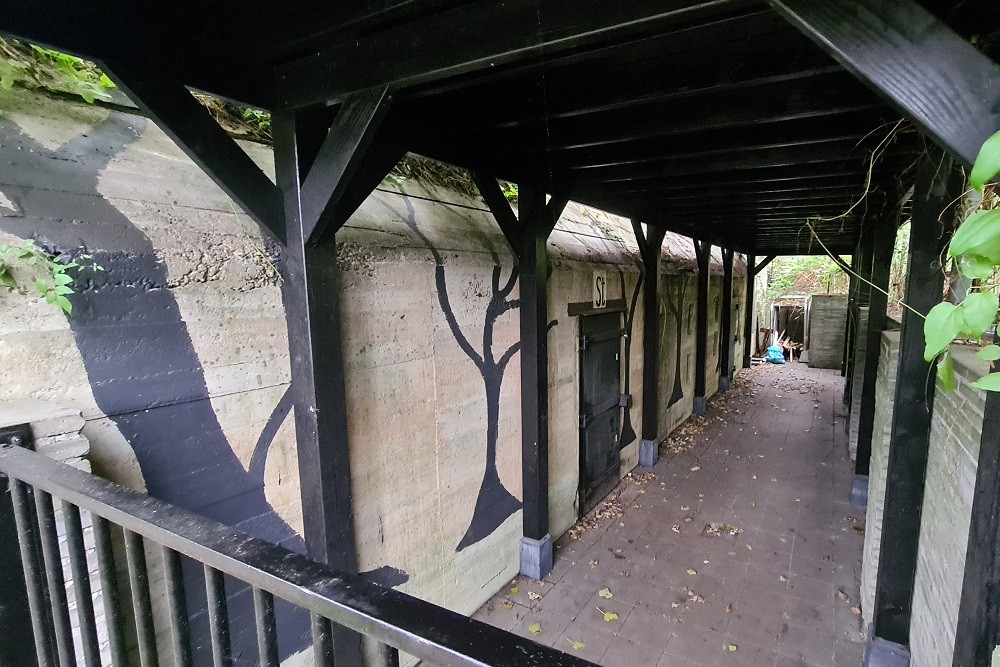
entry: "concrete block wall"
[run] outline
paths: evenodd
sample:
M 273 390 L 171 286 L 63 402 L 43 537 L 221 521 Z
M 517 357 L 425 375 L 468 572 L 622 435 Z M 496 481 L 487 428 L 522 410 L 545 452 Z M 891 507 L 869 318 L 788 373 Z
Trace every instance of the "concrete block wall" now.
M 0 359 L 7 370 L 0 401 L 28 397 L 58 401 L 83 413 L 94 472 L 249 531 L 278 523 L 281 534 L 262 536 L 300 550 L 302 525 L 293 417 L 288 401 L 288 349 L 276 248 L 164 134 L 144 118 L 27 93 L 0 91 L 0 159 L 18 168 L 0 171 L 0 244 L 35 238 L 47 247 L 69 251 L 83 243 L 108 270 L 80 283 L 69 318 L 30 295 L 0 295 Z M 359 569 L 402 581 L 401 590 L 466 613 L 475 609 L 516 572 L 520 521 L 519 357 L 515 349 L 498 383 L 489 386 L 456 337 L 462 335 L 481 357 L 501 358 L 518 341 L 518 317 L 513 307 L 488 320 L 487 307 L 511 274 L 514 259 L 482 202 L 409 179 L 372 195 L 338 236 Z M 590 303 L 593 271 L 606 271 L 614 298 L 626 302 L 622 326 L 631 317 L 627 346 L 631 422 L 637 433 L 641 426 L 642 311 L 637 250 L 628 221 L 571 203 L 549 241 L 553 270 L 549 290 L 550 454 L 550 530 L 555 537 L 575 522 L 579 451 L 578 318 L 568 315 L 569 304 Z M 663 303 L 662 436 L 690 415 L 694 357 L 694 252 L 689 239 L 669 234 L 664 246 L 664 286 L 685 286 L 682 304 L 674 316 Z M 716 386 L 718 312 L 710 300 L 709 394 Z M 267 146 L 241 144 L 267 172 L 271 158 Z M 623 476 L 637 464 L 636 440 L 621 449 Z M 717 248 L 713 256 L 712 295 L 721 301 L 721 264 Z M 682 376 L 682 396 L 671 402 L 677 348 Z M 150 553 L 154 592 L 162 590 L 157 557 Z M 475 513 L 478 500 L 499 512 Z
M 873 617 L 874 603 L 884 504 L 891 424 L 894 410 L 894 400 L 899 350 L 899 332 L 884 332 L 882 338 L 877 385 L 872 446 L 869 474 L 868 504 L 866 512 L 866 524 L 862 564 L 861 589 L 861 604 L 864 622 L 869 624 Z
M 985 393 L 971 387 L 971 383 L 988 371 L 987 364 L 975 358 L 974 349 L 952 346 L 958 389 L 953 393 L 946 392 L 937 382 L 922 514 L 911 628 L 911 664 L 917 667 L 951 664 L 963 577 L 985 402 Z
M 842 364 L 847 312 L 847 295 L 824 295 L 811 295 L 809 304 L 808 365 L 815 368 L 840 369 Z
M 850 412 L 848 425 L 849 441 L 849 449 L 852 460 L 856 459 L 860 409 L 864 376 L 865 358 L 867 346 L 867 337 L 868 307 L 863 307 L 856 310 L 857 323 L 855 343 L 854 363 L 852 367 L 850 381 L 852 386 Z

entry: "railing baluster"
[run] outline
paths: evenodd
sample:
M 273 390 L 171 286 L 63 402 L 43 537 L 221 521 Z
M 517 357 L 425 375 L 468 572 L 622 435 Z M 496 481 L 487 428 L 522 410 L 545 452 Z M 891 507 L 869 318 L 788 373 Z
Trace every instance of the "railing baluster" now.
M 232 666 L 232 660 L 228 614 L 223 573 L 205 564 L 204 567 L 211 641 L 213 656 L 213 664 L 217 667 L 228 667 Z
M 179 667 L 189 667 L 192 663 L 190 643 L 189 620 L 184 590 L 183 574 L 180 554 L 164 545 L 162 549 L 166 587 L 166 594 L 170 617 L 170 630 L 175 664 Z
M 400 662 L 398 649 L 380 642 L 379 647 L 382 667 L 399 667 Z
M 91 514 L 101 585 L 112 665 L 124 665 L 126 660 L 126 650 L 124 638 L 124 627 L 121 612 L 120 598 L 109 522 L 103 517 Z
M 158 661 L 155 632 L 152 615 L 152 608 L 143 537 L 129 530 L 124 530 L 124 539 L 130 586 L 140 657 L 141 667 L 157 667 Z
M 39 528 L 39 534 L 51 609 L 54 622 L 56 643 L 60 664 L 66 667 L 73 667 L 76 663 L 68 604 L 52 498 L 47 492 L 35 489 L 36 512 Z
M 271 593 L 257 588 L 253 588 L 253 596 L 259 654 L 259 662 L 262 667 L 277 667 L 279 662 L 274 611 L 274 601 Z
M 28 596 L 37 659 L 40 667 L 47 667 L 57 664 L 54 652 L 52 618 L 47 608 L 47 603 L 44 591 L 44 568 L 39 554 L 33 519 L 33 500 L 25 483 L 10 478 L 10 487 L 21 556 Z
M 94 604 L 80 512 L 78 507 L 63 500 L 62 507 L 72 576 L 85 664 L 89 667 L 100 667 L 101 662 L 95 615 Z
M 332 625 L 330 620 L 326 618 L 315 614 L 311 614 L 311 625 L 312 631 L 314 663 L 315 667 L 334 667 L 334 654 Z

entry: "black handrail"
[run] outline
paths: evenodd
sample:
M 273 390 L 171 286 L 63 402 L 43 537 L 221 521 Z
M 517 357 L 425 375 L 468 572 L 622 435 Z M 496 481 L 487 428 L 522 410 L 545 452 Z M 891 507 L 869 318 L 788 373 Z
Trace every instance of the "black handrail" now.
M 436 665 L 556 666 L 581 667 L 593 664 L 400 592 L 373 584 L 358 576 L 333 569 L 294 552 L 245 535 L 199 515 L 97 477 L 19 446 L 1 445 L 0 450 L 0 474 L 9 476 L 20 539 L 32 539 L 33 526 L 26 506 L 38 499 L 38 516 L 46 522 L 53 497 L 92 514 L 99 543 L 107 528 L 105 520 L 124 529 L 132 585 L 145 577 L 145 563 L 139 563 L 143 538 L 204 564 L 208 581 L 210 606 L 226 599 L 218 593 L 222 573 L 253 586 L 262 664 L 272 663 L 275 656 L 273 633 L 273 595 L 311 612 L 315 624 L 326 619 L 380 641 L 383 658 L 387 664 L 398 658 L 394 648 Z M 45 585 L 34 569 L 40 562 L 29 564 L 29 589 Z M 212 648 L 217 655 L 228 650 L 226 638 L 213 635 Z M 154 636 L 139 637 L 141 653 L 149 653 Z M 181 586 L 172 581 L 168 597 L 176 596 Z M 214 609 L 213 623 L 225 616 L 225 609 Z M 177 573 L 168 560 L 168 578 Z M 70 519 L 80 514 L 70 511 Z M 102 570 L 102 581 L 109 579 Z

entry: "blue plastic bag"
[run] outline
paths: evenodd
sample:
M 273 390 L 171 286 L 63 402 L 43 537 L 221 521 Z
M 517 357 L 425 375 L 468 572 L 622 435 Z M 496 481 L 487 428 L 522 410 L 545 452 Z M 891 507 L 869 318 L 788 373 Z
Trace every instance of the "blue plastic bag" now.
M 767 353 L 766 360 L 768 363 L 779 364 L 785 364 L 784 351 L 780 346 L 772 345 L 767 348 Z

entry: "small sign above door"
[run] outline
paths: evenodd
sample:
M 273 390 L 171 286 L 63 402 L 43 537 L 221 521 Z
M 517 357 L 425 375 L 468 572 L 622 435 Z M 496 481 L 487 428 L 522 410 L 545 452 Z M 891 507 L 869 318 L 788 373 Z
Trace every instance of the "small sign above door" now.
M 607 276 L 605 271 L 594 271 L 593 276 L 593 309 L 603 309 L 607 307 L 608 303 L 608 296 L 607 292 L 608 288 Z

